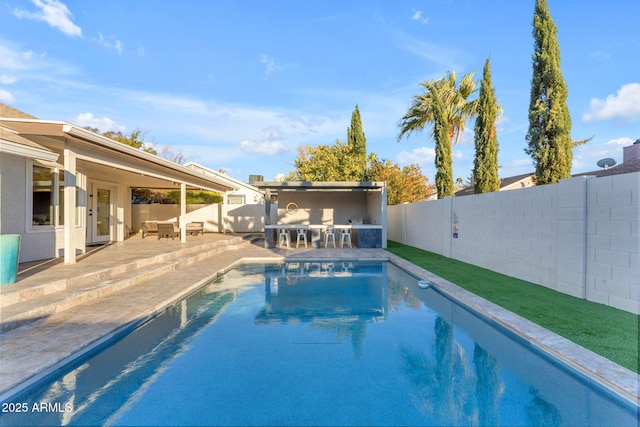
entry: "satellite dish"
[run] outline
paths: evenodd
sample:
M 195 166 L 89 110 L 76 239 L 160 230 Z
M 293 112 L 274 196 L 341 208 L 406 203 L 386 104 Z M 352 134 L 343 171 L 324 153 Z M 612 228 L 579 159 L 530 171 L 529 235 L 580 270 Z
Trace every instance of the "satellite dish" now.
M 616 161 L 612 158 L 606 158 L 602 159 L 597 162 L 597 166 L 607 169 L 610 167 L 614 166 L 616 163 Z

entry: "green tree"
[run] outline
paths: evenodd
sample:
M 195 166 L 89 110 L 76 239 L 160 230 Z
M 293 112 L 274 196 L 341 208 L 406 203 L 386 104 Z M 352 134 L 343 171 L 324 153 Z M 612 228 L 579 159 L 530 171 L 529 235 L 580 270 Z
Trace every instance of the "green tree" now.
M 475 124 L 475 154 L 473 174 L 474 188 L 474 193 L 482 193 L 499 191 L 500 185 L 500 181 L 498 173 L 498 142 L 496 132 L 496 122 L 501 110 L 497 102 L 492 84 L 490 65 L 490 59 L 487 59 L 484 66 L 477 108 L 477 116 Z
M 333 145 L 329 145 L 323 144 L 315 147 L 308 145 L 298 147 L 298 154 L 294 162 L 295 171 L 291 172 L 286 178 L 287 180 L 302 181 L 348 181 L 347 177 L 343 174 L 344 169 L 344 165 L 348 160 L 348 146 L 339 140 Z
M 337 140 L 334 145 L 320 145 L 315 147 L 308 145 L 298 147 L 298 154 L 294 162 L 295 171 L 291 172 L 286 178 L 287 180 L 308 181 L 361 181 L 366 179 L 367 166 L 366 139 L 362 127 L 359 109 L 357 104 L 351 118 L 351 125 L 347 130 L 347 143 Z
M 144 143 L 144 137 L 146 133 L 139 129 L 135 129 L 131 134 L 127 136 L 120 131 L 111 131 L 101 132 L 99 129 L 88 126 L 84 128 L 86 129 L 104 136 L 115 141 L 119 142 L 152 154 L 156 155 L 158 154 L 152 144 Z
M 366 179 L 367 161 L 366 138 L 362 128 L 361 119 L 358 106 L 357 104 L 352 114 L 351 121 L 351 125 L 347 130 L 347 151 L 351 161 L 349 163 L 353 168 L 353 170 L 345 171 L 346 175 L 354 178 L 347 180 L 361 181 Z
M 450 138 L 451 126 L 445 114 L 444 105 L 439 95 L 433 86 L 429 86 L 429 90 L 433 101 L 434 128 L 433 132 L 436 143 L 435 152 L 435 161 L 436 171 L 435 182 L 437 193 L 437 197 L 441 199 L 448 196 L 453 196 L 455 192 L 452 165 L 452 147 Z
M 420 83 L 424 89 L 423 93 L 414 97 L 411 105 L 399 124 L 400 131 L 398 140 L 415 132 L 422 131 L 427 124 L 433 124 L 433 136 L 436 146 L 436 156 L 435 161 L 437 170 L 436 179 L 436 186 L 439 198 L 453 195 L 454 189 L 452 170 L 452 161 L 451 146 L 455 138 L 456 143 L 464 130 L 467 118 L 475 116 L 477 101 L 468 99 L 475 91 L 474 73 L 470 73 L 464 76 L 458 85 L 456 81 L 456 73 L 452 70 L 447 76 L 437 80 L 432 80 Z
M 143 188 L 134 188 L 132 191 L 132 204 L 150 204 L 154 203 L 163 204 L 180 204 L 180 191 L 174 190 L 151 189 Z M 206 204 L 223 203 L 223 196 L 215 192 L 201 190 L 199 191 L 186 191 L 186 204 Z
M 533 63 L 533 73 L 529 111 L 529 127 L 526 139 L 529 145 L 524 151 L 532 157 L 536 172 L 536 184 L 557 183 L 560 179 L 570 177 L 572 160 L 571 120 L 567 104 L 568 89 L 561 72 L 560 63 L 560 51 L 557 39 L 557 29 L 551 17 L 546 0 L 537 0 L 533 20 L 534 52 L 532 57 Z
M 387 182 L 387 205 L 394 205 L 406 202 L 417 202 L 426 200 L 435 190 L 433 185 L 428 185 L 428 178 L 422 174 L 420 166 L 413 164 L 402 168 L 398 165 L 387 159 L 379 159 L 372 154 L 368 171 L 369 176 L 372 181 L 383 182 Z

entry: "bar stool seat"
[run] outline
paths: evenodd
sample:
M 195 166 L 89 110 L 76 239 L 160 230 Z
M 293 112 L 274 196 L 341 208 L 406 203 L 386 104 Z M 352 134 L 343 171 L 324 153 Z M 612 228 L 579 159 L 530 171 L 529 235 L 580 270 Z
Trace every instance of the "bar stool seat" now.
M 283 248 L 283 243 L 286 243 L 288 249 L 289 247 L 290 249 L 290 237 L 289 230 L 284 228 L 280 228 L 279 230 L 278 228 L 278 245 Z
M 329 241 L 330 239 L 332 243 L 334 248 L 336 248 L 335 234 L 333 228 L 327 228 L 325 231 L 325 248 L 328 248 Z
M 352 248 L 351 238 L 350 229 L 341 229 L 340 247 L 343 248 L 344 246 L 345 240 L 349 248 Z
M 307 232 L 305 229 L 299 228 L 297 230 L 297 239 L 296 248 L 298 248 L 301 241 L 301 239 L 304 243 L 304 247 L 307 248 Z

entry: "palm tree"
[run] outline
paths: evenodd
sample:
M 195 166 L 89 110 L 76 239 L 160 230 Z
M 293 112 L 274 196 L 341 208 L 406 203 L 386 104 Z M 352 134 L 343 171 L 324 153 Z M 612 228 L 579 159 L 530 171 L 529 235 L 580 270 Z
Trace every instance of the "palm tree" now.
M 399 124 L 400 131 L 398 140 L 417 131 L 422 131 L 427 123 L 433 123 L 432 135 L 436 144 L 436 157 L 435 161 L 437 169 L 436 186 L 439 198 L 453 195 L 454 188 L 452 174 L 451 146 L 455 138 L 456 145 L 468 119 L 476 115 L 477 100 L 467 100 L 475 91 L 476 85 L 473 79 L 475 73 L 466 74 L 457 86 L 455 71 L 451 71 L 446 76 L 440 79 L 422 82 L 421 86 L 425 89 L 423 93 L 414 97 L 411 105 Z

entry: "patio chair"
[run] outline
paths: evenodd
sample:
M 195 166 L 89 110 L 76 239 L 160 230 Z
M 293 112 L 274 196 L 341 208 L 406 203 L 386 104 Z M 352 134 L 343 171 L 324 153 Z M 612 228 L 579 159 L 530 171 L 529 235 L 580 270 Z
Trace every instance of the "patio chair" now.
M 157 227 L 157 222 L 155 221 L 146 221 L 141 224 L 142 236 L 143 240 L 148 233 L 156 233 L 158 232 Z
M 180 229 L 176 227 L 173 223 L 157 223 L 157 227 L 158 239 L 159 240 L 164 237 L 167 238 L 171 237 L 173 241 L 175 237 L 179 235 Z
M 199 232 L 200 233 L 204 234 L 204 222 L 191 222 L 186 225 L 186 230 L 189 234 L 197 236 Z

